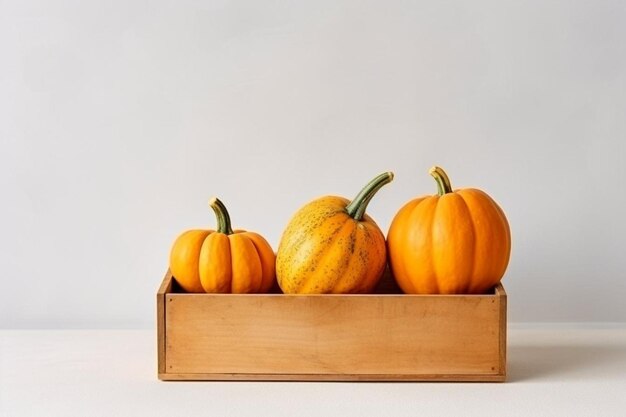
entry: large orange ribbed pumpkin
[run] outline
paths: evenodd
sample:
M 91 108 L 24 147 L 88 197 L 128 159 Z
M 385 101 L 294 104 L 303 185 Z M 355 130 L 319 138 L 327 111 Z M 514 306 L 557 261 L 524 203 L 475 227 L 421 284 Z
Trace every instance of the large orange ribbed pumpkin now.
M 293 216 L 282 236 L 278 250 L 276 262 L 276 271 L 279 284 L 284 293 L 366 293 L 372 290 L 380 278 L 386 266 L 386 252 L 384 235 L 372 218 L 365 213 L 368 203 L 378 190 L 393 179 L 393 173 L 387 172 L 378 176 L 365 186 L 352 202 L 343 197 L 333 196 L 321 197 L 305 205 Z
M 217 217 L 217 231 L 209 230 L 190 230 L 183 233 L 176 239 L 170 254 L 170 269 L 174 278 L 186 292 L 232 293 L 256 293 L 269 291 L 275 281 L 275 255 L 269 243 L 257 233 L 231 229 L 230 217 L 224 204 L 216 197 L 209 202 Z
M 471 188 L 452 190 L 448 177 L 440 167 L 434 167 L 429 171 L 438 184 L 438 195 L 416 198 L 402 207 L 393 220 L 388 233 L 387 242 L 390 266 L 398 284 L 405 293 L 424 294 L 443 294 L 484 293 L 501 280 L 509 261 L 511 242 L 509 225 L 501 208 L 483 191 Z

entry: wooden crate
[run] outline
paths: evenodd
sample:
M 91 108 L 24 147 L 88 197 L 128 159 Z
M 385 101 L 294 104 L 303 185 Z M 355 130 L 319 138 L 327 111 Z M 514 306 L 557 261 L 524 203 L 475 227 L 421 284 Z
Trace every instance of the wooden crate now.
M 486 295 L 402 295 L 389 274 L 384 277 L 375 294 L 362 295 L 200 294 L 183 293 L 168 271 L 157 294 L 158 358 L 158 377 L 162 380 L 308 380 L 331 381 L 504 381 L 506 377 L 506 324 L 507 298 L 503 287 L 499 285 Z

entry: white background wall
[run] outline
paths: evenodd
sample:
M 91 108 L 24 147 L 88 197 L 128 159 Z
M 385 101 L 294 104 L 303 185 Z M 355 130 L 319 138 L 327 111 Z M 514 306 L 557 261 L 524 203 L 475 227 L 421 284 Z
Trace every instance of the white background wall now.
M 504 283 L 509 293 L 510 321 L 626 321 L 625 248 L 626 224 L 626 4 L 622 1 L 500 1 L 441 2 L 315 1 L 308 2 L 248 1 L 80 1 L 0 0 L 0 265 L 2 272 L 0 327 L 152 327 L 155 313 L 154 295 L 166 268 L 170 245 L 179 232 L 192 227 L 212 227 L 215 219 L 205 203 L 214 194 L 226 201 L 236 226 L 263 232 L 274 246 L 291 214 L 310 198 L 329 193 L 352 197 L 364 183 L 380 171 L 393 170 L 397 179 L 379 193 L 368 210 L 385 232 L 395 211 L 411 197 L 436 191 L 427 171 L 433 163 L 446 167 L 455 187 L 476 186 L 490 193 L 506 211 L 513 231 L 513 256 Z

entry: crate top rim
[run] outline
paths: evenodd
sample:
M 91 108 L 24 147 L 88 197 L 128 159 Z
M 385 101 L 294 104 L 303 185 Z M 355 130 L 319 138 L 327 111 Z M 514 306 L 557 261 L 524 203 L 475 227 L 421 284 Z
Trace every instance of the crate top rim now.
M 339 298 L 343 297 L 354 298 L 394 297 L 407 298 L 456 298 L 460 297 L 483 298 L 489 298 L 506 297 L 507 293 L 500 281 L 489 293 L 483 294 L 413 294 L 391 293 L 344 294 L 295 294 L 273 293 L 254 293 L 242 294 L 220 293 L 188 293 L 174 292 L 170 291 L 173 278 L 169 268 L 164 277 L 157 294 L 162 295 L 181 297 L 262 297 L 272 298 L 276 297 L 283 298 L 287 297 L 300 298 L 304 298 L 308 297 L 315 298 L 326 297 Z

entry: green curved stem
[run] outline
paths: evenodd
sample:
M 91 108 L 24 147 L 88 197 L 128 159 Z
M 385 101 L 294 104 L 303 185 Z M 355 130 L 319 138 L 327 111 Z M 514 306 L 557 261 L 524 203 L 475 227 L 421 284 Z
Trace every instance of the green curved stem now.
M 346 210 L 349 215 L 356 220 L 359 221 L 363 218 L 367 206 L 372 198 L 382 186 L 392 181 L 394 177 L 393 172 L 386 172 L 379 175 L 369 182 L 347 206 Z
M 229 214 L 224 204 L 217 197 L 213 197 L 209 202 L 209 206 L 212 208 L 215 213 L 217 221 L 217 232 L 229 235 L 234 233 L 231 227 L 231 222 Z
M 442 196 L 453 191 L 450 181 L 447 175 L 443 169 L 439 167 L 435 166 L 429 170 L 429 174 L 436 180 L 438 189 L 438 195 Z

